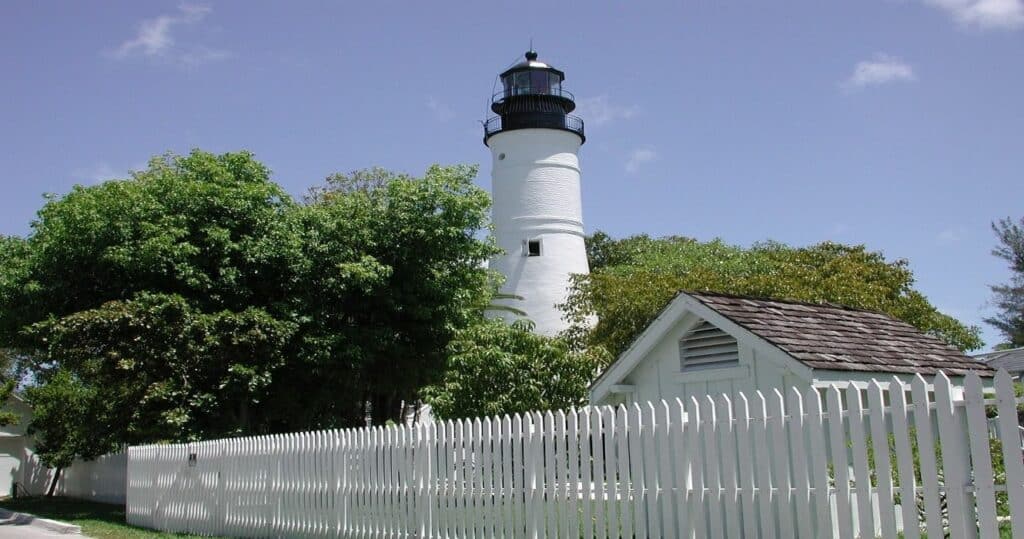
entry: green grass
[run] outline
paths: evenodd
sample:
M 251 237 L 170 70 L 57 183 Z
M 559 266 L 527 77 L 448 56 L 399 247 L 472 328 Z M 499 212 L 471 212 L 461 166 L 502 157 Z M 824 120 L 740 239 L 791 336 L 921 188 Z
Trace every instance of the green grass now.
M 1013 539 L 1011 524 L 1010 522 L 1000 522 L 998 530 L 1000 539 Z M 927 539 L 927 534 L 922 531 L 921 538 L 923 539 Z M 898 536 L 902 539 L 905 535 L 901 532 Z
M 51 498 L 37 497 L 2 500 L 0 507 L 13 511 L 27 513 L 40 517 L 80 525 L 83 534 L 96 539 L 183 538 L 197 537 L 192 535 L 164 533 L 131 526 L 125 523 L 125 513 L 123 505 L 114 505 L 57 497 Z

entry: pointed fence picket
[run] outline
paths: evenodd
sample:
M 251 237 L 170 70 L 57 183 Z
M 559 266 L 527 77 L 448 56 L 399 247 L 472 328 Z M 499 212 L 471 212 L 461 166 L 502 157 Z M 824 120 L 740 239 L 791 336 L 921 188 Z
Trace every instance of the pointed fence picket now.
M 621 405 L 423 424 L 283 434 L 179 444 L 131 447 L 126 455 L 127 520 L 136 526 L 208 536 L 440 538 L 825 537 L 849 538 L 947 536 L 955 538 L 998 537 L 1000 524 L 1013 527 L 1013 535 L 1024 537 L 1024 459 L 1018 437 L 1017 403 L 1011 378 L 1002 371 L 989 381 L 972 374 L 956 385 L 940 372 L 930 384 L 919 375 L 908 384 L 896 378 L 849 387 L 762 392 Z

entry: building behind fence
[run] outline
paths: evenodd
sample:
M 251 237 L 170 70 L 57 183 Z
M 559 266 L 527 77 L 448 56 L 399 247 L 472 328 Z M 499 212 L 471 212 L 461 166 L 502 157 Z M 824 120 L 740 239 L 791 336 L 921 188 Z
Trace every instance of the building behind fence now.
M 952 537 L 997 537 L 998 515 L 1012 516 L 1013 536 L 1024 537 L 1024 467 L 1018 435 L 1015 394 L 1009 376 L 1001 372 L 994 380 L 995 398 L 987 400 L 981 378 L 966 376 L 962 399 L 941 373 L 930 386 L 919 376 L 908 386 L 895 381 L 848 388 L 718 398 L 686 402 L 658 402 L 619 408 L 605 407 L 418 425 L 338 430 L 130 448 L 128 455 L 127 519 L 132 524 L 174 532 L 253 537 L 287 536 L 396 537 L 897 537 L 898 529 L 912 539 L 925 529 L 930 537 L 941 537 L 945 527 Z M 990 443 L 986 408 L 998 411 L 1003 445 Z
M 113 504 L 125 504 L 126 499 L 127 467 L 127 453 L 123 452 L 99 457 L 91 461 L 76 461 L 69 467 L 62 471 L 54 491 L 55 495 Z M 26 450 L 18 480 L 18 495 L 27 495 L 38 496 L 47 493 L 52 481 L 55 470 L 44 465 L 33 452 Z

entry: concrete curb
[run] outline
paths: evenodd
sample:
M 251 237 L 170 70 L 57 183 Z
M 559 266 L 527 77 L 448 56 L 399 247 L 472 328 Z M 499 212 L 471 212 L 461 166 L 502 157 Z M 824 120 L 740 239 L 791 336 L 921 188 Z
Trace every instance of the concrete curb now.
M 80 526 L 53 520 L 41 518 L 31 514 L 14 512 L 0 507 L 0 519 L 19 525 L 28 525 L 50 531 L 59 534 L 70 535 L 81 534 L 81 530 Z

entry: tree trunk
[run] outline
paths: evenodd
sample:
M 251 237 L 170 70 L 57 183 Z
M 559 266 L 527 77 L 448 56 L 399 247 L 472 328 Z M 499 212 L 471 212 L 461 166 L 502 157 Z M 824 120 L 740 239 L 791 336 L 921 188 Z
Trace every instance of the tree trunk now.
M 249 404 L 247 398 L 242 398 L 239 404 L 238 417 L 238 425 L 239 431 L 246 435 L 251 434 L 251 430 L 249 408 Z
M 48 497 L 52 497 L 54 493 L 62 471 L 64 467 L 57 466 L 55 470 L 54 476 L 46 495 Z

